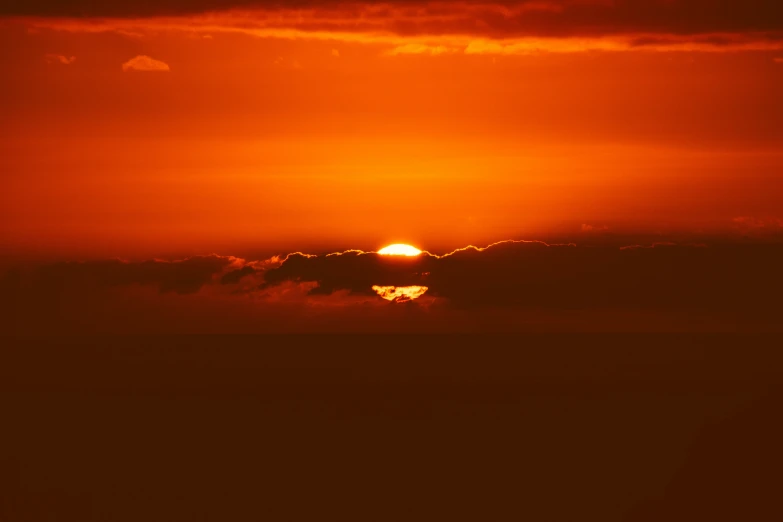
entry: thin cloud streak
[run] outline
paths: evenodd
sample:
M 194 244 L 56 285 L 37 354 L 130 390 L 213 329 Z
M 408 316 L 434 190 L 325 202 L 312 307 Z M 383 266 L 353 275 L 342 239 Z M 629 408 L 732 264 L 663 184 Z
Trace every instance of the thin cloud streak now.
M 45 58 L 48 63 L 55 63 L 63 65 L 69 65 L 73 64 L 76 60 L 76 56 L 68 56 L 57 54 L 49 53 L 51 54 L 46 54 Z

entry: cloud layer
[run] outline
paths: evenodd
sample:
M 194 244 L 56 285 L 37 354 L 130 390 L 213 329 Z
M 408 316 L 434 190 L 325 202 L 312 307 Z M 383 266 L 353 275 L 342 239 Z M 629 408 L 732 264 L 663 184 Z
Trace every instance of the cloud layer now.
M 51 17 L 140 17 L 190 15 L 232 10 L 254 11 L 267 19 L 270 25 L 292 25 L 291 20 L 296 16 L 299 21 L 298 27 L 316 30 L 363 30 L 384 28 L 400 34 L 483 34 L 495 37 L 510 37 L 523 35 L 556 36 L 616 34 L 621 33 L 660 33 L 685 34 L 723 32 L 749 32 L 780 31 L 783 27 L 780 5 L 776 0 L 572 0 L 446 1 L 424 2 L 420 1 L 362 2 L 299 0 L 284 2 L 269 0 L 166 0 L 154 1 L 96 2 L 89 0 L 12 0 L 1 5 L 0 14 Z
M 777 0 L 719 1 L 697 0 L 548 0 L 419 2 L 415 1 L 377 2 L 319 2 L 312 0 L 281 2 L 250 0 L 225 0 L 97 3 L 84 0 L 58 1 L 35 0 L 4 4 L 0 15 L 32 17 L 42 24 L 63 29 L 88 31 L 117 30 L 137 32 L 146 28 L 209 32 L 231 31 L 266 37 L 305 38 L 386 43 L 394 46 L 393 54 L 442 54 L 461 50 L 469 54 L 521 54 L 543 50 L 561 52 L 585 50 L 657 49 L 666 50 L 761 50 L 780 49 L 783 45 L 783 17 Z
M 470 247 L 442 256 L 427 254 L 411 258 L 382 256 L 372 253 L 349 252 L 338 256 L 307 257 L 296 254 L 289 256 L 279 267 L 269 270 L 264 276 L 267 286 L 286 281 L 317 282 L 312 294 L 329 294 L 340 290 L 371 295 L 373 286 L 427 286 L 429 295 L 444 298 L 454 306 L 472 308 L 507 306 L 575 309 L 596 307 L 693 308 L 704 310 L 727 310 L 741 307 L 774 305 L 772 288 L 783 290 L 783 277 L 775 267 L 783 264 L 783 248 L 776 245 L 761 245 L 726 248 L 710 248 L 659 243 L 648 247 L 624 248 L 593 248 L 570 245 L 551 245 L 535 241 L 504 241 L 482 249 Z
M 146 331 L 163 332 L 218 331 L 383 331 L 402 328 L 420 331 L 503 330 L 545 326 L 556 318 L 568 328 L 622 330 L 634 324 L 643 329 L 668 330 L 674 317 L 682 329 L 733 328 L 759 330 L 778 329 L 783 291 L 783 245 L 766 243 L 701 246 L 680 246 L 669 243 L 622 248 L 551 245 L 536 241 L 504 241 L 485 248 L 468 247 L 440 256 L 425 252 L 416 257 L 383 256 L 373 252 L 352 251 L 316 256 L 297 253 L 264 262 L 251 262 L 231 256 L 200 256 L 178 261 L 153 260 L 144 262 L 104 261 L 52 264 L 9 273 L 0 282 L 4 319 L 10 320 L 4 331 L 31 331 L 53 329 L 136 331 L 144 323 Z
M 210 283 L 217 274 L 238 264 L 242 264 L 243 260 L 228 256 L 194 256 L 180 261 L 153 260 L 141 262 L 128 262 L 117 260 L 65 263 L 46 265 L 36 269 L 35 276 L 38 283 L 48 288 L 60 288 L 64 286 L 77 286 L 84 289 L 100 287 L 113 287 L 127 285 L 154 285 L 163 293 L 172 292 L 183 294 L 196 292 L 204 285 Z

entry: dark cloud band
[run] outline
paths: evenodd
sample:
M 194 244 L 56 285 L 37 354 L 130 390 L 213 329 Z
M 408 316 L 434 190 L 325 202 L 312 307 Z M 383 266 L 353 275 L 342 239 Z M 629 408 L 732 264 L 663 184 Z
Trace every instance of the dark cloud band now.
M 0 279 L 0 302 L 7 331 L 35 331 L 41 324 L 65 331 L 133 331 L 137 315 L 145 317 L 150 331 L 198 331 L 206 320 L 214 331 L 264 331 L 287 325 L 296 330 L 315 317 L 327 317 L 321 327 L 339 320 L 347 332 L 366 327 L 362 321 L 375 321 L 385 330 L 397 321 L 413 321 L 417 329 L 451 329 L 449 321 L 471 319 L 480 329 L 511 329 L 528 321 L 559 317 L 575 318 L 578 327 L 584 327 L 583 321 L 600 320 L 602 329 L 623 329 L 623 317 L 632 317 L 649 330 L 667 330 L 667 318 L 677 317 L 681 327 L 698 330 L 702 324 L 735 326 L 752 330 L 779 329 L 783 288 L 783 243 L 768 243 L 680 246 L 667 243 L 623 248 L 603 246 L 550 245 L 534 241 L 506 241 L 483 248 L 464 248 L 442 256 L 425 253 L 414 257 L 386 256 L 371 252 L 348 251 L 337 255 L 314 256 L 295 253 L 280 261 L 250 262 L 231 256 L 199 256 L 179 261 L 57 263 L 13 272 Z M 426 287 L 425 295 L 403 304 L 386 302 L 372 287 Z
M 383 31 L 399 35 L 430 36 L 458 34 L 489 38 L 595 36 L 624 34 L 657 35 L 735 34 L 751 33 L 776 39 L 783 28 L 783 5 L 777 0 L 617 0 L 608 2 L 600 0 L 542 0 L 447 2 L 389 1 L 383 2 L 353 2 L 306 0 L 284 1 L 240 0 L 139 0 L 120 2 L 102 2 L 94 0 L 4 0 L 0 6 L 0 16 L 69 17 L 118 17 L 123 18 L 188 15 L 227 10 L 254 10 L 258 19 L 267 18 L 278 27 L 310 31 L 370 32 Z
M 371 295 L 373 285 L 407 286 L 418 285 L 429 287 L 428 295 L 442 297 L 455 306 L 473 308 L 500 307 L 539 307 L 569 309 L 604 307 L 665 308 L 690 308 L 705 312 L 772 313 L 778 308 L 775 296 L 783 292 L 783 275 L 778 268 L 783 265 L 783 245 L 754 245 L 710 248 L 667 244 L 622 249 L 579 247 L 571 245 L 549 245 L 539 242 L 502 242 L 485 249 L 463 249 L 442 257 L 425 254 L 412 258 L 383 256 L 373 253 L 349 253 L 339 256 L 318 257 L 290 256 L 282 265 L 265 273 L 266 285 L 272 285 L 287 281 L 307 281 L 319 284 L 311 293 L 332 293 L 340 290 Z
M 38 267 L 31 276 L 33 287 L 46 292 L 69 290 L 88 291 L 92 289 L 133 285 L 144 285 L 157 286 L 162 293 L 172 292 L 180 294 L 195 293 L 235 262 L 236 258 L 225 256 L 210 255 L 212 256 L 197 256 L 178 261 L 151 260 L 142 262 L 127 262 L 116 260 L 85 262 L 60 263 Z

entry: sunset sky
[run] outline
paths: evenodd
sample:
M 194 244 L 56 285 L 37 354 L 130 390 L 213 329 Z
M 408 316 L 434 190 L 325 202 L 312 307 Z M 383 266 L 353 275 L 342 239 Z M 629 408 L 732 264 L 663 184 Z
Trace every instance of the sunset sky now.
M 580 232 L 582 225 L 634 231 L 719 231 L 731 229 L 737 216 L 776 223 L 783 215 L 783 26 L 774 1 L 710 2 L 705 0 L 454 2 L 355 2 L 171 1 L 102 2 L 4 1 L 0 26 L 2 81 L 2 231 L 4 250 L 19 254 L 58 254 L 64 257 L 143 256 L 210 252 L 264 245 L 271 249 L 349 247 L 373 249 L 398 240 L 442 250 L 511 238 Z
M 515 239 L 619 247 L 663 241 L 779 240 L 783 227 L 783 25 L 778 0 L 567 0 L 339 2 L 335 1 L 177 0 L 98 2 L 87 0 L 4 0 L 0 9 L 0 115 L 0 235 L 4 262 L 181 260 L 200 255 L 233 256 L 251 264 L 295 252 L 319 254 L 355 249 L 373 252 L 390 243 L 407 243 L 440 256 L 462 247 Z
M 492 522 L 783 522 L 780 488 L 783 451 L 783 0 L 0 0 L 0 522 Z

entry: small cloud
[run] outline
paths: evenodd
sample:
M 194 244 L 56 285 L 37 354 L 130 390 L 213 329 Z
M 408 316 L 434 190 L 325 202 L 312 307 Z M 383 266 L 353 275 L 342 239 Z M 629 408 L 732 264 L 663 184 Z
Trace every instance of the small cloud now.
M 456 52 L 456 49 L 441 45 L 430 45 L 414 43 L 397 46 L 386 52 L 385 54 L 393 56 L 409 54 L 415 54 L 422 55 L 426 54 L 431 55 L 439 55 Z
M 142 39 L 145 37 L 144 33 L 136 31 L 133 31 L 121 29 L 116 29 L 116 33 L 123 36 L 134 39 Z
M 604 225 L 596 226 L 597 225 L 583 224 L 581 226 L 581 231 L 584 232 L 591 232 L 606 231 L 608 230 L 608 226 Z
M 620 247 L 620 251 L 653 249 L 664 247 L 677 247 L 678 245 L 673 242 L 663 241 L 661 242 L 654 242 L 649 245 L 631 245 Z M 688 246 L 688 248 L 704 248 L 707 246 L 703 244 L 693 244 Z
M 213 36 L 209 34 L 206 34 L 202 36 L 203 39 L 208 40 L 212 40 L 213 38 Z
M 778 64 L 783 64 L 783 57 L 777 57 L 773 58 L 773 61 Z
M 302 69 L 302 65 L 296 60 L 288 60 L 281 56 L 279 56 L 272 62 L 275 66 L 288 68 L 298 70 Z
M 732 219 L 733 222 L 738 228 L 746 230 L 770 229 L 783 228 L 783 219 L 772 217 L 761 218 L 752 216 L 739 216 Z
M 140 55 L 122 64 L 122 68 L 124 72 L 133 71 L 162 71 L 166 72 L 170 71 L 169 65 L 161 61 L 157 60 L 145 55 Z
M 45 55 L 47 63 L 58 63 L 64 65 L 69 65 L 75 63 L 76 57 L 74 56 L 67 56 L 58 54 L 54 54 L 50 53 Z
M 734 224 L 744 228 L 763 228 L 764 224 L 762 220 L 749 216 L 740 216 L 732 218 L 732 221 Z
M 338 58 L 340 57 L 340 53 L 339 50 L 335 49 L 331 49 L 331 55 L 336 58 Z

